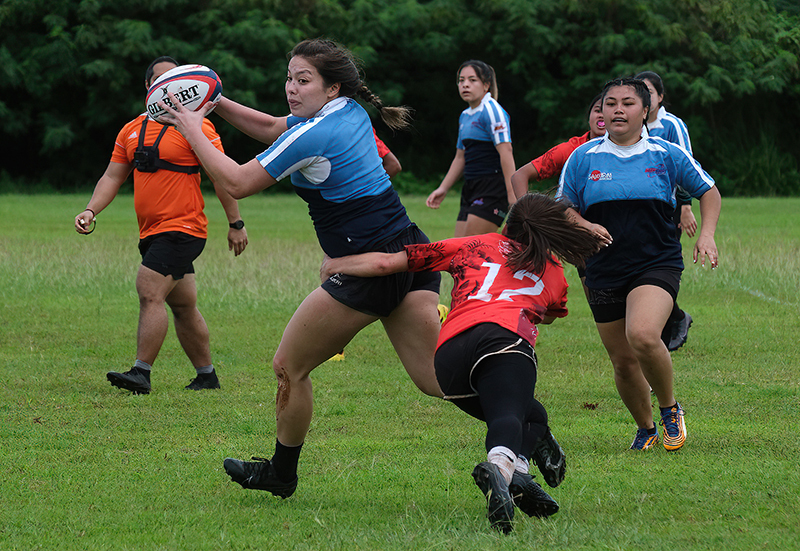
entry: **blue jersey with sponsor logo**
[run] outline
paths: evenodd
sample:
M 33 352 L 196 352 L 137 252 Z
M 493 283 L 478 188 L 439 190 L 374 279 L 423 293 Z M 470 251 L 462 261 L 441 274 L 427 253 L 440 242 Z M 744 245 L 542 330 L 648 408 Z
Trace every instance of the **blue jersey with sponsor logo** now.
M 680 185 L 694 197 L 700 197 L 714 185 L 714 181 L 685 149 L 659 138 L 650 136 L 644 130 L 642 137 L 636 144 L 624 147 L 614 144 L 606 135 L 588 142 L 574 151 L 563 168 L 556 198 L 570 204 L 588 221 L 602 225 L 612 235 L 613 243 L 588 259 L 586 269 L 586 285 L 599 290 L 623 286 L 633 276 L 653 269 L 668 268 L 683 269 L 681 246 L 676 236 L 672 215 L 674 211 L 676 186 Z
M 500 173 L 502 169 L 499 154 L 496 149 L 496 145 L 506 142 L 511 142 L 510 129 L 510 119 L 507 113 L 491 95 L 487 92 L 478 107 L 465 109 L 460 115 L 457 148 L 464 150 L 465 157 L 464 178 L 468 179 Z
M 365 110 L 351 98 L 338 98 L 326 104 L 312 119 L 289 117 L 286 124 L 291 127 L 280 136 L 270 148 L 256 157 L 264 168 L 277 181 L 289 176 L 297 194 L 307 202 L 320 245 L 327 255 L 334 257 L 370 251 L 392 240 L 411 223 L 384 169 L 378 153 L 371 122 Z

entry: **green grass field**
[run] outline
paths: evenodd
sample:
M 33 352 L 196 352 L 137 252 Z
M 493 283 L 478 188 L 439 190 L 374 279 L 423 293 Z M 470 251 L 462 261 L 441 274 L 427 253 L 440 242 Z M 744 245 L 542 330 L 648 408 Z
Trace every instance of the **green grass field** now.
M 421 395 L 409 380 L 378 323 L 366 329 L 347 347 L 345 362 L 328 362 L 314 372 L 315 416 L 301 459 L 299 491 L 288 501 L 241 488 L 224 475 L 224 457 L 271 456 L 274 446 L 274 382 L 270 362 L 285 324 L 303 297 L 317 285 L 321 257 L 304 204 L 296 196 L 267 194 L 240 202 L 251 244 L 239 259 L 227 252 L 225 219 L 213 195 L 207 201 L 211 237 L 197 265 L 201 309 L 211 330 L 213 357 L 223 390 L 198 393 L 183 390 L 194 373 L 171 330 L 154 368 L 152 395 L 134 396 L 109 386 L 104 373 L 131 367 L 138 311 L 134 280 L 139 258 L 132 196 L 121 196 L 100 216 L 96 232 L 86 238 L 73 232 L 73 218 L 89 195 L 0 197 L 0 549 L 380 550 L 589 549 L 796 549 L 800 516 L 800 449 L 793 435 L 800 422 L 800 346 L 800 232 L 798 199 L 725 199 L 717 237 L 721 266 L 714 271 L 687 263 L 679 303 L 695 317 L 687 345 L 675 353 L 676 394 L 687 411 L 688 443 L 679 453 L 627 451 L 635 427 L 614 389 L 611 366 L 600 343 L 573 268 L 567 270 L 571 285 L 570 316 L 540 330 L 538 398 L 548 407 L 553 430 L 568 455 L 567 480 L 551 492 L 562 511 L 545 521 L 518 514 L 513 535 L 493 533 L 486 521 L 484 500 L 469 473 L 483 457 L 484 427 L 449 404 Z M 411 216 L 434 240 L 450 236 L 458 200 L 451 195 L 439 212 L 426 209 L 423 197 L 404 197 Z M 684 237 L 685 256 L 690 259 L 692 241 Z

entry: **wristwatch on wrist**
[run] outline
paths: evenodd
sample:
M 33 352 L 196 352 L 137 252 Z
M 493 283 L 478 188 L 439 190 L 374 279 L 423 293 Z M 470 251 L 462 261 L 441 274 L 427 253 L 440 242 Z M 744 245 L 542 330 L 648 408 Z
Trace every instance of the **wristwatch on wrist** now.
M 238 230 L 240 230 L 244 228 L 244 223 L 241 219 L 229 224 L 230 228 Z

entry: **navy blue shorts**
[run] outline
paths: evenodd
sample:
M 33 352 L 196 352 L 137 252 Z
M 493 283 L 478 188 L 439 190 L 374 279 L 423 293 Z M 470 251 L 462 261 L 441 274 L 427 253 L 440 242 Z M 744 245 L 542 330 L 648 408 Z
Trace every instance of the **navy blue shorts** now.
M 596 323 L 606 323 L 626 318 L 626 309 L 627 297 L 631 291 L 637 287 L 645 285 L 653 285 L 666 290 L 676 301 L 680 285 L 681 269 L 657 269 L 636 275 L 624 286 L 608 289 L 588 289 L 588 300 L 594 319 Z
M 402 272 L 388 276 L 364 278 L 342 274 L 334 274 L 322 284 L 322 288 L 338 301 L 348 307 L 371 316 L 388 317 L 410 291 L 427 290 L 439 293 L 441 276 L 438 272 Z M 402 251 L 407 244 L 429 243 L 430 241 L 418 227 L 412 225 L 405 229 L 397 238 L 375 251 L 393 253 Z
M 146 237 L 139 242 L 139 248 L 142 258 L 142 265 L 155 271 L 165 276 L 171 276 L 176 280 L 182 279 L 185 274 L 191 274 L 195 273 L 193 262 L 202 253 L 207 240 L 179 232 L 165 232 Z
M 470 214 L 491 222 L 500 227 L 503 222 L 509 209 L 508 196 L 503 175 L 501 173 L 465 180 L 462 190 L 460 209 L 456 221 L 465 221 Z

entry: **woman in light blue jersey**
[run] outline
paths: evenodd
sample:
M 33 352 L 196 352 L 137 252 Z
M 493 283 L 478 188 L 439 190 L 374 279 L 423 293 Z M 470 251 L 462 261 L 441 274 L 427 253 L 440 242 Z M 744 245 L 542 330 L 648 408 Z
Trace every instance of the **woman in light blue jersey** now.
M 511 181 L 511 177 L 516 170 L 511 142 L 509 116 L 497 101 L 498 93 L 495 73 L 491 66 L 479 60 L 471 60 L 462 64 L 457 73 L 457 82 L 460 95 L 470 106 L 460 114 L 459 131 L 456 154 L 445 177 L 437 189 L 430 194 L 426 202 L 428 207 L 438 209 L 446 195 L 459 178 L 464 177 L 461 199 L 461 205 L 455 228 L 455 236 L 459 237 L 494 232 L 501 226 L 510 206 L 516 200 Z
M 377 108 L 386 123 L 397 129 L 407 125 L 407 109 L 386 107 L 365 85 L 350 52 L 328 40 L 305 40 L 290 52 L 285 89 L 291 117 L 273 117 L 223 98 L 215 111 L 243 132 L 272 146 L 243 166 L 214 148 L 199 130 L 205 108 L 193 113 L 179 106 L 172 113 L 172 120 L 189 142 L 212 179 L 237 198 L 253 195 L 289 175 L 297 193 L 307 202 L 321 248 L 329 258 L 371 251 L 398 252 L 407 244 L 429 242 L 423 233 L 410 221 L 382 166 L 368 114 L 353 98 L 357 95 Z M 406 370 L 418 388 L 428 395 L 442 397 L 433 369 L 433 357 L 440 325 L 437 307 L 440 278 L 436 275 L 422 276 L 405 272 L 381 278 L 359 278 L 336 273 L 308 295 L 289 321 L 272 361 L 278 382 L 276 406 L 277 434 L 275 453 L 270 460 L 241 461 L 229 458 L 223 463 L 227 473 L 244 488 L 264 490 L 286 499 L 297 487 L 297 463 L 312 417 L 311 371 L 339 351 L 363 328 L 380 319 Z
M 709 259 L 712 268 L 717 266 L 718 258 L 714 237 L 721 201 L 713 180 L 685 149 L 642 132 L 650 108 L 650 96 L 644 81 L 628 78 L 610 81 L 603 90 L 603 116 L 606 123 L 606 136 L 578 147 L 569 158 L 562 171 L 557 198 L 569 203 L 574 221 L 604 239 L 606 246 L 587 260 L 585 282 L 591 309 L 602 341 L 612 362 L 617 389 L 638 427 L 631 449 L 650 449 L 659 439 L 652 415 L 651 386 L 659 403 L 664 434 L 663 445 L 668 450 L 677 450 L 684 444 L 686 433 L 683 408 L 675 400 L 671 357 L 660 336 L 678 293 L 683 264 L 680 243 L 677 239 L 671 217 L 675 207 L 675 188 L 678 184 L 699 200 L 702 222 L 693 254 L 694 261 Z
M 644 81 L 650 93 L 651 109 L 648 116 L 647 125 L 648 131 L 651 136 L 656 136 L 681 146 L 693 155 L 691 143 L 687 127 L 681 119 L 665 110 L 664 104 L 666 92 L 661 77 L 653 71 L 644 71 L 633 77 Z M 692 317 L 675 303 L 667 324 L 662 333 L 662 338 L 670 351 L 676 350 L 686 343 L 689 328 L 693 322 Z M 683 229 L 691 239 L 695 235 L 697 228 L 697 222 L 692 210 L 691 196 L 679 186 L 676 191 L 676 199 L 677 207 L 673 216 L 679 240 Z

